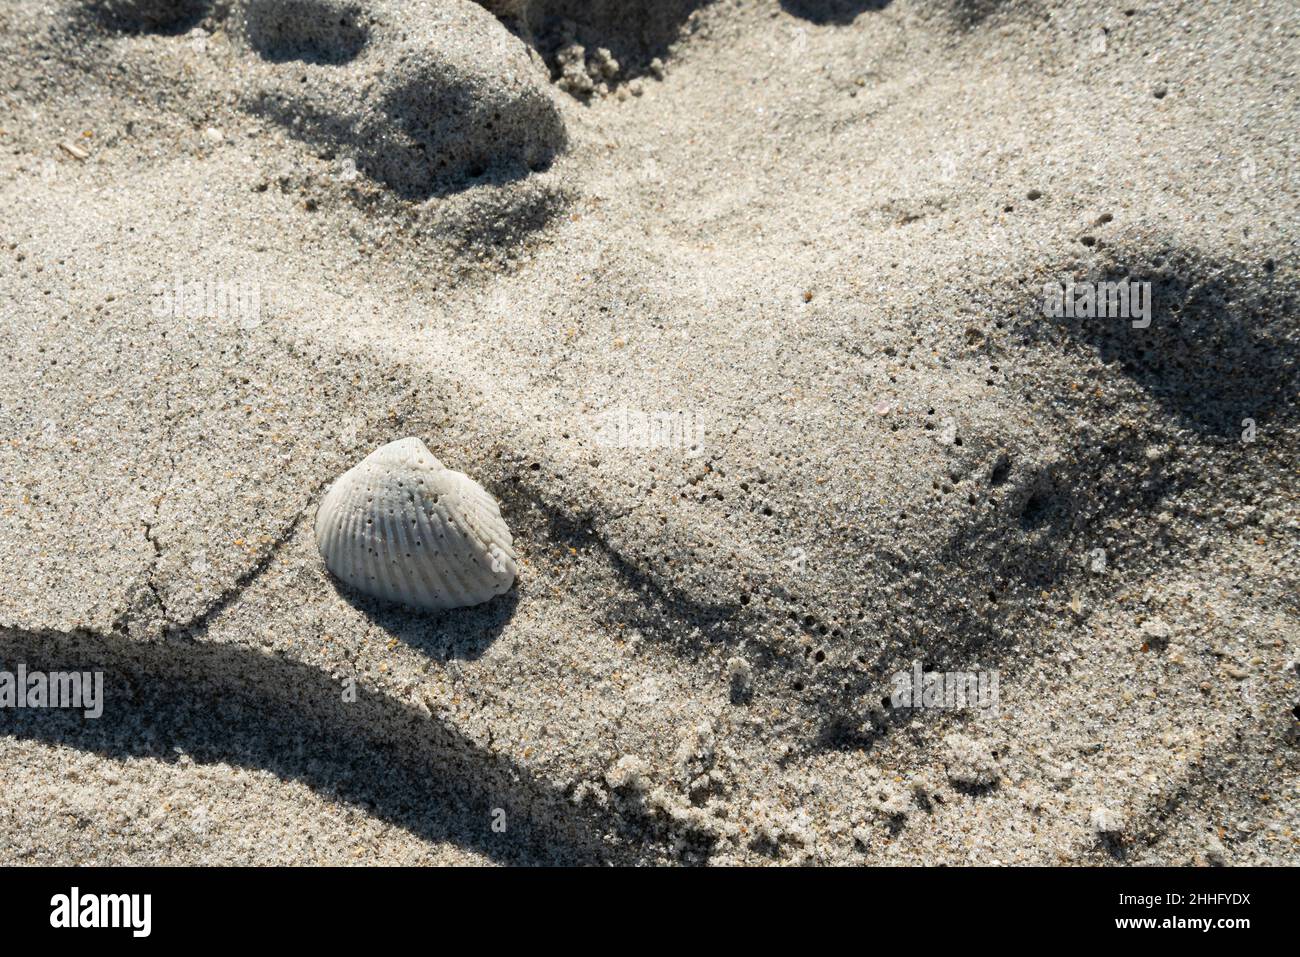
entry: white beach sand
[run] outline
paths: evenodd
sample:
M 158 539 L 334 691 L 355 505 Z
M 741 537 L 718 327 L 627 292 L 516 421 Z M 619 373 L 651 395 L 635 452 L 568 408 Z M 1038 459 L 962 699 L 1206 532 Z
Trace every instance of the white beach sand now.
M 1290 1 L 730 0 L 117 1 L 9 0 L 0 19 L 0 668 L 103 670 L 105 713 L 0 708 L 0 863 L 339 863 L 1294 864 L 1300 861 L 1300 547 L 1296 234 L 1300 8 Z M 516 588 L 485 606 L 428 615 L 386 605 L 344 587 L 325 572 L 311 530 L 325 486 L 377 446 L 410 434 L 497 496 L 522 563 Z M 997 674 L 997 703 L 985 709 L 894 708 L 895 675 L 928 670 Z M 1045 316 L 1045 282 L 1150 282 L 1150 318 Z M 636 425 L 675 422 L 648 444 Z

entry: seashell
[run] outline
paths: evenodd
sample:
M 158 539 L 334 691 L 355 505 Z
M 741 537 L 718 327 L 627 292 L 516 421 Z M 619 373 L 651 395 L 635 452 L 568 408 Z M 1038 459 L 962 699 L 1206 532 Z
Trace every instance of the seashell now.
M 510 532 L 493 497 L 465 474 L 445 468 L 419 438 L 408 437 L 380 447 L 337 479 L 320 502 L 315 521 L 316 543 L 328 569 L 341 580 L 367 594 L 420 609 L 447 609 L 479 604 L 510 589 L 518 569 Z

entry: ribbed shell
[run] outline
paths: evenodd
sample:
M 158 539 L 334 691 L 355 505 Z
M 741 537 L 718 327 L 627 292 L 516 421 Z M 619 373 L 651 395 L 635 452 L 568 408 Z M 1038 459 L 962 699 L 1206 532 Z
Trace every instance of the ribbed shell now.
M 315 531 L 318 547 L 328 569 L 341 580 L 370 595 L 420 609 L 447 609 L 479 604 L 511 588 L 517 569 L 511 534 L 493 497 L 467 475 L 444 467 L 419 438 L 408 437 L 380 447 L 334 482 L 317 509 Z

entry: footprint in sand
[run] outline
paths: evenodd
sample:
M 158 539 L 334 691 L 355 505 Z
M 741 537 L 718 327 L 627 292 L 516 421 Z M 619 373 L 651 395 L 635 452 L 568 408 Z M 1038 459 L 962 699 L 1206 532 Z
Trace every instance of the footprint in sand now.
M 207 18 L 227 22 L 230 35 L 246 47 L 237 82 L 243 107 L 283 125 L 294 137 L 354 161 L 356 170 L 410 200 L 450 194 L 478 183 L 502 184 L 547 169 L 568 141 L 544 63 L 486 8 L 468 0 L 240 0 L 232 5 L 205 0 L 85 0 L 79 14 L 119 34 L 183 34 Z
M 547 168 L 566 143 L 565 127 L 542 67 L 530 57 L 527 47 L 486 10 L 468 0 L 372 0 L 247 0 L 237 13 L 239 28 L 261 61 L 246 89 L 247 107 L 280 122 L 301 139 L 354 157 L 358 170 L 404 196 L 416 198 L 454 192 L 480 179 L 503 183 Z

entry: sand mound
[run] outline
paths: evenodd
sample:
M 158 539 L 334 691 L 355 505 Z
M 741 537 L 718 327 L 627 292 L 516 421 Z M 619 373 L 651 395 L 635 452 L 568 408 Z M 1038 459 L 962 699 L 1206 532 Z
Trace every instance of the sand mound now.
M 481 8 L 469 2 L 373 3 L 364 9 L 350 0 L 256 0 L 247 4 L 242 27 L 252 48 L 267 62 L 262 83 L 254 84 L 249 108 L 270 116 L 301 138 L 354 158 L 358 168 L 405 196 L 417 197 L 458 188 L 491 172 L 495 177 L 521 177 L 546 168 L 565 144 L 564 124 L 523 45 Z

